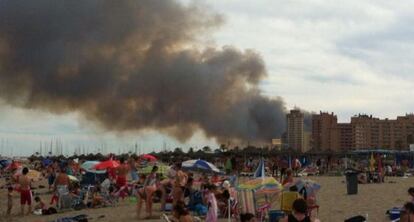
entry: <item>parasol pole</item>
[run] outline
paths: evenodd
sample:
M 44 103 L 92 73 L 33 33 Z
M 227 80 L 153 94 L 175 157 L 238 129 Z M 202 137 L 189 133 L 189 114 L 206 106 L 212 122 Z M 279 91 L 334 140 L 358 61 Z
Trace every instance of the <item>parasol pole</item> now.
M 229 197 L 228 200 L 228 222 L 231 222 L 231 202 Z

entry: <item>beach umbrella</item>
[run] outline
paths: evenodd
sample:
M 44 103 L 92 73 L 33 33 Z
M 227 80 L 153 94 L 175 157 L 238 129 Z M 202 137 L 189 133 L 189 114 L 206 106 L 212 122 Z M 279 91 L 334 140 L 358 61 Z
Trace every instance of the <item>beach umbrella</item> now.
M 257 168 L 255 172 L 253 177 L 256 178 L 266 177 L 265 176 L 265 165 L 264 160 L 262 157 Z
M 150 154 L 143 154 L 145 155 L 141 155 L 140 158 L 146 160 L 150 162 L 154 162 L 157 161 L 157 158 L 154 156 Z
M 238 185 L 237 188 L 239 190 L 251 190 L 255 192 L 255 193 L 270 194 L 277 193 L 283 190 L 283 186 L 274 178 L 272 177 L 265 177 L 261 178 L 257 178 Z
M 94 167 L 101 162 L 97 161 L 87 161 L 85 162 L 81 165 L 81 169 L 86 170 L 84 171 L 94 173 L 101 174 L 106 173 L 106 170 L 96 170 Z
M 3 159 L 4 160 L 0 160 L 0 166 L 1 168 L 5 168 L 11 164 L 13 162 L 11 160 Z
M 7 170 L 15 170 L 23 166 L 22 165 L 20 162 L 16 161 L 12 161 L 11 164 L 10 164 L 4 169 Z
M 111 159 L 106 161 L 101 162 L 98 164 L 94 166 L 94 169 L 98 170 L 111 169 L 116 168 L 120 166 L 120 163 L 117 161 Z
M 298 188 L 298 191 L 300 191 L 304 188 L 308 194 L 314 193 L 320 190 L 321 186 L 321 185 L 314 181 L 309 179 L 300 178 L 300 179 L 295 180 L 294 182 L 284 186 L 287 188 L 288 188 L 294 185 Z
M 155 166 L 158 166 L 158 170 L 157 173 L 163 175 L 165 175 L 168 171 L 170 168 L 169 166 L 162 164 L 160 164 Z M 147 166 L 139 170 L 139 173 L 144 174 L 150 174 L 152 170 L 153 166 Z
M 79 181 L 78 178 L 74 177 L 76 176 L 68 175 L 70 181 L 74 182 L 78 182 Z
M 42 162 L 43 167 L 44 166 L 48 166 L 53 163 L 53 161 L 49 159 L 43 159 Z
M 195 171 L 200 171 L 209 172 L 220 173 L 220 171 L 216 166 L 211 163 L 204 160 L 203 160 L 197 159 L 199 160 L 190 160 L 182 162 L 182 168 L 186 170 Z
M 29 170 L 29 171 L 26 176 L 31 180 L 36 181 L 40 180 L 42 178 L 42 174 L 39 171 L 35 170 Z M 23 169 L 22 167 L 18 169 L 14 175 L 17 179 L 17 177 L 22 175 L 22 171 Z

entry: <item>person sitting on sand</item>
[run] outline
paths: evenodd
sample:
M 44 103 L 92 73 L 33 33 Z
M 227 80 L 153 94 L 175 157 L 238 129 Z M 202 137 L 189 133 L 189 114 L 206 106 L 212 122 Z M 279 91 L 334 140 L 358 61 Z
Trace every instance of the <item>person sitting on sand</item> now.
M 292 213 L 288 215 L 280 221 L 283 222 L 311 222 L 311 218 L 307 215 L 307 211 L 308 207 L 306 201 L 303 199 L 297 199 L 293 202 Z
M 403 209 L 405 210 L 402 213 L 400 220 L 400 222 L 413 222 L 414 220 L 414 203 L 410 202 L 408 202 L 404 205 Z
M 35 199 L 34 199 L 37 204 L 34 207 L 35 212 L 37 210 L 44 210 L 46 209 L 46 205 L 41 199 L 39 196 L 36 196 Z
M 408 194 L 410 195 L 411 200 L 410 200 L 413 204 L 414 202 L 414 187 L 410 187 L 408 190 Z
M 282 185 L 284 185 L 288 184 L 293 183 L 293 173 L 291 169 L 287 169 L 286 172 L 286 178 L 283 180 Z
M 20 201 L 21 199 L 21 214 L 24 215 L 24 207 L 27 203 L 28 207 L 28 211 L 27 214 L 30 214 L 32 210 L 31 211 L 32 195 L 31 186 L 31 182 L 27 175 L 29 171 L 30 170 L 26 167 L 24 167 L 22 171 L 22 175 L 18 177 L 18 184 L 20 185 L 19 189 L 20 189 L 21 196 Z
M 193 218 L 185 207 L 185 203 L 179 200 L 173 208 L 173 212 L 172 213 L 173 217 L 171 219 L 172 222 L 193 222 Z
M 97 207 L 105 205 L 104 204 L 104 200 L 101 194 L 100 195 L 100 190 L 99 186 L 97 187 L 93 190 L 92 199 L 92 203 L 91 207 L 93 208 Z
M 246 214 L 241 214 L 240 217 L 240 221 L 243 222 L 256 222 L 256 219 L 254 214 L 250 213 L 244 213 Z

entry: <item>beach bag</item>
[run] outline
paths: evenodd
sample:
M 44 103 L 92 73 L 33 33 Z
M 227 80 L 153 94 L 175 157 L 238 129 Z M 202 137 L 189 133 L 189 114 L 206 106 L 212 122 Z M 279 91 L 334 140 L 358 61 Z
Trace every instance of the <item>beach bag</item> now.
M 355 216 L 345 220 L 344 222 L 365 222 L 366 220 L 366 218 L 360 215 L 356 216 Z
M 77 222 L 88 222 L 87 215 L 83 214 L 82 215 L 78 215 L 74 217 L 72 217 L 73 220 Z
M 198 216 L 202 216 L 207 214 L 208 210 L 207 206 L 206 206 L 202 204 L 197 204 L 195 207 L 195 211 Z
M 386 212 L 387 215 L 388 213 L 390 220 L 395 220 L 399 218 L 400 218 L 402 209 L 397 207 L 395 207 L 391 209 Z
M 86 208 L 86 205 L 82 202 L 80 202 L 76 204 L 73 208 L 75 210 L 81 210 Z
M 57 210 L 55 208 L 51 207 L 50 208 L 42 210 L 42 215 L 47 215 L 56 214 L 57 212 Z

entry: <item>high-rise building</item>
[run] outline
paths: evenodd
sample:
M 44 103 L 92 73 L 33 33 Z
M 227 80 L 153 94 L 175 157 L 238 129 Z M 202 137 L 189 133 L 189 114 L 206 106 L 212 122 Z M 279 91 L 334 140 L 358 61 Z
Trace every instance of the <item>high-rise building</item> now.
M 331 150 L 336 151 L 354 149 L 408 149 L 410 144 L 414 144 L 414 114 L 409 114 L 405 116 L 400 116 L 395 119 L 381 119 L 366 115 L 359 115 L 352 117 L 350 123 L 337 123 L 337 117 L 332 113 L 322 113 L 312 116 L 312 148 L 318 150 Z
M 291 112 L 287 114 L 287 139 L 288 147 L 289 149 L 293 149 L 297 151 L 304 152 L 304 115 L 300 110 L 296 109 L 289 111 Z
M 397 119 L 381 119 L 366 115 L 359 115 L 351 118 L 351 123 L 353 130 L 353 147 L 356 149 L 370 149 L 374 148 L 389 149 L 408 149 L 410 145 L 414 143 L 414 114 L 408 114 L 404 116 L 398 116 Z
M 339 150 L 339 138 L 340 138 L 337 119 L 337 116 L 332 113 L 320 112 L 320 114 L 314 114 L 312 117 L 312 149 L 324 151 L 331 150 L 335 151 Z

